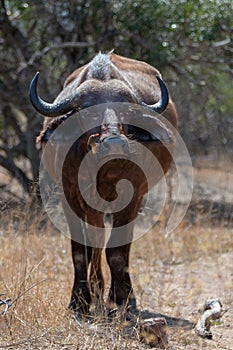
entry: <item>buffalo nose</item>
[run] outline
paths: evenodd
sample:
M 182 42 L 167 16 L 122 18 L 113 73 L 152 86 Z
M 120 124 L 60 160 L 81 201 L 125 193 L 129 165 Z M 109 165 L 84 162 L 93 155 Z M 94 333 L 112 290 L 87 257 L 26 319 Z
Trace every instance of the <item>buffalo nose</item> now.
M 129 145 L 128 141 L 126 137 L 122 135 L 112 135 L 105 138 L 104 139 L 99 145 L 99 149 L 98 151 L 100 158 L 107 156 L 117 156 L 121 157 L 126 158 L 129 156 L 130 152 Z

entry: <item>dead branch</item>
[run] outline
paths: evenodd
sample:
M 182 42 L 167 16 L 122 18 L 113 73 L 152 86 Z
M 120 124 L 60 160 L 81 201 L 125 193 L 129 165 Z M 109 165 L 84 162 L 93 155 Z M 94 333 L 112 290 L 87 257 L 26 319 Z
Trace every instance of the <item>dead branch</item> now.
M 212 320 L 217 320 L 221 318 L 222 314 L 222 305 L 219 299 L 211 299 L 206 301 L 201 312 L 202 313 L 195 327 L 195 331 L 200 337 L 205 338 L 212 339 L 212 332 L 210 331 L 211 321 Z
M 6 293 L 0 293 L 0 307 L 1 305 L 5 305 L 4 311 L 1 313 L 0 314 L 1 316 L 5 316 L 8 310 L 11 305 L 10 303 L 11 299 L 9 298 L 8 298 L 4 300 L 1 297 L 6 295 L 4 294 Z
M 91 47 L 96 45 L 96 42 L 63 42 L 63 43 L 51 45 L 52 46 L 48 46 L 41 50 L 36 51 L 29 60 L 28 62 L 21 63 L 21 64 L 18 70 L 17 69 L 17 73 L 20 73 L 21 71 L 29 66 L 33 66 L 34 62 L 42 57 L 49 52 L 53 50 L 55 50 L 67 48 L 84 48 Z
M 9 171 L 10 174 L 17 179 L 27 193 L 31 192 L 30 191 L 30 181 L 23 171 L 16 165 L 13 159 L 9 157 L 9 153 L 7 157 L 0 155 L 0 165 L 2 166 Z

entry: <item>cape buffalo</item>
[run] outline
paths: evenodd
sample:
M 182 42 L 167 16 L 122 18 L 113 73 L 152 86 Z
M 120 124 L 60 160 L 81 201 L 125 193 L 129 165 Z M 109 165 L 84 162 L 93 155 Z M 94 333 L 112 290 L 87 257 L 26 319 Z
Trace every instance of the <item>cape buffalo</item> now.
M 94 242 L 98 229 L 104 229 L 107 221 L 113 230 L 105 247 L 106 257 L 111 273 L 111 285 L 108 298 L 108 304 L 133 310 L 137 307 L 129 272 L 129 259 L 130 247 L 133 235 L 134 220 L 138 213 L 143 197 L 148 191 L 162 176 L 147 166 L 151 177 L 149 186 L 143 167 L 146 163 L 147 153 L 141 153 L 141 148 L 150 151 L 157 160 L 163 175 L 167 172 L 172 160 L 172 151 L 175 145 L 175 135 L 174 131 L 177 127 L 177 112 L 158 70 L 147 63 L 123 57 L 111 52 L 107 54 L 100 53 L 95 56 L 91 62 L 75 70 L 66 80 L 63 89 L 53 103 L 46 102 L 39 97 L 37 90 L 39 72 L 33 78 L 30 88 L 30 97 L 33 107 L 45 117 L 43 128 L 38 138 L 44 148 L 56 129 L 72 117 L 79 118 L 79 112 L 85 113 L 86 110 L 97 111 L 100 124 L 84 132 L 72 145 L 66 155 L 62 168 L 62 184 L 66 200 L 72 210 L 79 219 L 75 221 L 65 205 L 64 209 L 71 235 L 72 255 L 74 267 L 74 283 L 69 307 L 79 314 L 88 313 L 93 296 L 102 301 L 104 283 L 101 268 L 101 261 L 102 243 Z M 94 161 L 87 163 L 87 173 L 84 177 L 92 189 L 94 183 L 98 194 L 104 203 L 109 203 L 109 207 L 97 203 L 94 207 L 88 204 L 80 190 L 78 173 L 85 156 L 91 153 Z M 128 181 L 133 185 L 130 202 L 118 210 L 113 209 L 117 198 L 128 194 Z M 50 175 L 55 178 L 59 167 L 56 156 L 51 156 L 47 161 L 48 170 Z M 92 166 L 94 162 L 103 164 L 98 169 L 98 173 L 92 180 Z M 138 155 L 138 163 L 130 158 L 132 153 Z M 131 112 L 131 119 L 125 121 L 123 116 Z M 55 148 L 60 146 L 59 139 Z M 143 128 L 146 122 L 149 128 Z M 95 202 L 95 195 L 92 196 L 93 202 Z M 120 182 L 122 186 L 117 187 Z M 128 108 L 129 112 L 124 112 Z M 93 118 L 97 116 L 93 113 Z

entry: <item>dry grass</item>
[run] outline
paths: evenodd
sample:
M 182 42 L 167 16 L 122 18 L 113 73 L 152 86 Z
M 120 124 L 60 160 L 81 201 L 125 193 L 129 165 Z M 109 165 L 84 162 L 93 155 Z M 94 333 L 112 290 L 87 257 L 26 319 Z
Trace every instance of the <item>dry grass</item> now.
M 232 230 L 221 227 L 209 228 L 182 226 L 166 239 L 159 227 L 133 244 L 131 258 L 131 273 L 138 302 L 143 317 L 150 317 L 159 312 L 167 317 L 169 328 L 169 346 L 176 349 L 230 349 L 232 345 L 232 312 L 233 294 L 232 273 L 233 247 Z M 11 224 L 5 227 L 5 234 L 0 237 L 0 292 L 5 292 L 12 300 L 12 305 L 5 316 L 0 318 L 0 349 L 91 349 L 95 350 L 144 349 L 146 345 L 139 343 L 134 327 L 124 326 L 117 319 L 112 322 L 94 312 L 92 322 L 77 323 L 72 313 L 67 310 L 73 275 L 69 239 L 59 234 L 53 234 L 50 226 L 44 234 L 38 233 L 36 219 L 30 223 L 18 222 L 17 234 Z M 195 322 L 198 316 L 197 310 L 208 297 L 219 297 L 225 308 L 229 309 L 223 318 L 223 323 L 214 326 L 214 341 L 203 341 L 194 334 L 191 322 Z M 109 273 L 104 262 L 104 272 L 108 285 Z
M 0 232 L 0 293 L 6 292 L 5 298 L 11 298 L 11 306 L 5 316 L 0 316 L 0 349 L 25 349 L 110 350 L 133 349 L 149 349 L 146 345 L 139 342 L 134 325 L 121 323 L 120 318 L 110 321 L 93 308 L 91 322 L 78 323 L 72 312 L 67 310 L 73 279 L 73 272 L 69 239 L 55 232 L 54 228 L 48 224 L 42 214 L 32 212 L 28 206 L 21 209 L 13 209 L 2 213 Z M 232 223 L 227 226 L 213 224 L 206 215 L 203 220 L 196 220 L 194 226 L 184 221 L 176 231 L 165 238 L 163 227 L 157 227 L 132 245 L 131 262 L 131 274 L 134 288 L 142 318 L 154 317 L 159 314 L 165 315 L 168 325 L 169 350 L 180 350 L 184 349 L 195 350 L 232 349 L 233 339 L 233 234 Z M 212 326 L 213 340 L 203 340 L 195 334 L 192 327 L 198 318 L 198 310 L 207 298 L 220 298 L 226 311 L 221 321 Z M 228 170 L 224 178 L 218 171 L 221 176 L 213 180 L 213 173 L 217 171 L 197 169 L 195 173 L 195 181 L 211 191 L 219 188 L 218 193 L 232 195 L 231 176 Z M 109 272 L 103 257 L 104 272 L 107 289 L 109 284 Z M 221 189 L 225 181 L 225 190 Z M 4 308 L 0 305 L 0 314 Z

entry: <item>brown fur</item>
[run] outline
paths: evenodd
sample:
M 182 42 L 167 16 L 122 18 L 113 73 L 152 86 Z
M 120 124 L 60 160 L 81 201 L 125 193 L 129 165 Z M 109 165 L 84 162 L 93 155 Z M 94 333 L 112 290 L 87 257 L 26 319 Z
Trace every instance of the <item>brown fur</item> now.
M 81 108 L 109 102 L 121 102 L 154 104 L 160 99 L 160 89 L 155 75 L 160 75 L 158 70 L 146 63 L 119 56 L 113 53 L 106 55 L 98 56 L 90 63 L 77 69 L 67 78 L 63 89 L 55 101 L 59 101 L 79 90 L 79 104 L 75 106 L 75 100 L 71 108 Z M 75 272 L 75 277 L 70 304 L 70 308 L 82 313 L 88 312 L 93 294 L 102 299 L 104 283 L 101 271 L 101 249 L 88 247 L 77 242 L 81 234 L 95 235 L 94 231 L 87 232 L 87 227 L 84 233 L 82 227 L 74 227 L 68 213 L 66 213 L 72 237 L 72 254 Z M 131 202 L 123 211 L 113 214 L 113 227 L 119 227 L 127 224 L 136 218 L 143 196 L 148 190 L 145 176 L 139 167 L 126 160 L 108 161 L 101 169 L 98 175 L 97 184 L 99 193 L 106 201 L 113 201 L 116 197 L 115 186 L 119 180 L 127 178 L 134 186 L 134 194 Z M 103 212 L 92 209 L 84 201 L 77 186 L 78 182 L 78 170 L 83 158 L 88 151 L 87 142 L 90 134 L 83 136 L 69 151 L 63 167 L 63 185 L 66 198 L 73 211 L 90 225 L 104 228 Z M 106 255 L 112 278 L 109 296 L 109 302 L 122 306 L 130 306 L 136 309 L 136 304 L 129 273 L 129 261 L 130 243 L 122 246 L 113 248 L 106 248 Z M 156 156 L 164 172 L 169 168 L 172 158 L 164 144 L 160 142 L 148 142 L 144 144 Z M 169 105 L 162 115 L 176 128 L 177 126 L 177 116 L 174 104 L 170 98 Z M 43 129 L 37 141 L 42 141 L 51 123 L 51 118 L 45 117 Z M 132 224 L 124 234 L 131 239 L 133 234 L 133 226 Z M 175 143 L 174 137 L 169 146 L 171 151 Z M 52 165 L 51 175 L 56 176 L 54 168 Z M 160 179 L 154 174 L 154 184 Z M 88 267 L 91 263 L 90 274 L 88 278 Z M 115 237 L 110 237 L 110 243 Z M 49 163 L 51 169 L 51 159 Z

